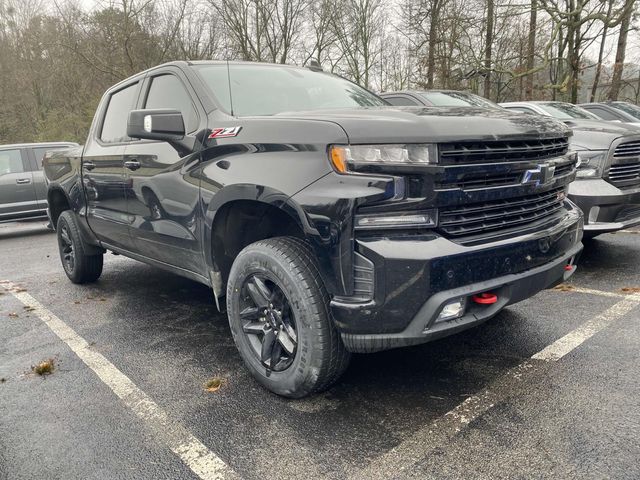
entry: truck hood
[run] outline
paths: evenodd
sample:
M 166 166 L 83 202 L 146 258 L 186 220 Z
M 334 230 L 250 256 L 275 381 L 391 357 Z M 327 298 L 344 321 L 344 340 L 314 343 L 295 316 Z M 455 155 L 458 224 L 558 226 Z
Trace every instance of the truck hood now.
M 341 126 L 347 134 L 350 143 L 402 143 L 472 141 L 484 141 L 566 136 L 571 134 L 569 128 L 550 117 L 536 116 L 504 110 L 493 110 L 470 107 L 397 107 L 391 106 L 353 109 L 319 110 L 304 112 L 284 112 L 273 116 L 279 118 L 325 121 L 333 122 Z
M 578 149 L 601 150 L 610 148 L 612 142 L 618 138 L 627 136 L 631 137 L 636 136 L 640 136 L 640 129 L 636 127 L 620 123 L 619 124 L 610 122 L 594 120 L 584 120 L 575 119 L 562 122 L 573 130 L 574 134 L 570 141 L 571 147 Z

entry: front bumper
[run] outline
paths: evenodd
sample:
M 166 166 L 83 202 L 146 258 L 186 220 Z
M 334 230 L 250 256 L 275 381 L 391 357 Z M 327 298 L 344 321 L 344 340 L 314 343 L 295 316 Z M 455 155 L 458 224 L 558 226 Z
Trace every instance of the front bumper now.
M 579 210 L 568 205 L 569 212 L 561 222 L 550 228 L 516 238 L 472 247 L 460 245 L 435 234 L 406 238 L 388 237 L 357 240 L 357 250 L 375 264 L 375 292 L 373 301 L 365 303 L 349 303 L 348 299 L 334 298 L 331 303 L 332 314 L 346 347 L 353 352 L 371 352 L 424 343 L 474 326 L 492 317 L 506 306 L 528 298 L 542 290 L 566 280 L 576 269 L 565 270 L 567 265 L 573 265 L 582 250 L 582 217 Z M 468 300 L 468 307 L 461 318 L 438 322 L 438 317 L 444 305 L 461 297 Z M 497 296 L 497 302 L 490 305 L 477 305 L 470 301 L 473 295 L 489 291 Z
M 580 207 L 585 216 L 585 232 L 597 234 L 610 232 L 634 226 L 640 225 L 640 187 L 629 189 L 621 189 L 609 183 L 603 179 L 584 179 L 573 182 L 569 188 L 569 198 Z

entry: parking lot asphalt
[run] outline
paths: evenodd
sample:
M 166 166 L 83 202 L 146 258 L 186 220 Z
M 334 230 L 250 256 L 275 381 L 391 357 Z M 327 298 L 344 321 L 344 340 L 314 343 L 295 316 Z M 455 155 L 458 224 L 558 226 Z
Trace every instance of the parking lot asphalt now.
M 423 346 L 355 357 L 345 376 L 328 392 L 302 400 L 284 400 L 264 390 L 248 375 L 234 346 L 225 315 L 217 313 L 209 288 L 120 256 L 106 255 L 102 279 L 90 286 L 72 285 L 60 267 L 55 237 L 40 221 L 0 225 L 0 296 L 0 479 L 248 478 L 640 478 L 640 347 L 640 273 L 640 230 L 604 235 L 587 245 L 578 270 L 567 288 L 546 291 L 509 308 L 482 326 Z M 201 456 L 174 444 L 187 435 L 225 467 L 207 472 L 193 467 Z M 31 366 L 52 357 L 56 363 L 55 372 L 43 378 L 31 372 Z M 214 377 L 224 380 L 221 389 L 207 392 L 203 384 Z M 139 394 L 126 396 L 119 389 L 129 380 Z

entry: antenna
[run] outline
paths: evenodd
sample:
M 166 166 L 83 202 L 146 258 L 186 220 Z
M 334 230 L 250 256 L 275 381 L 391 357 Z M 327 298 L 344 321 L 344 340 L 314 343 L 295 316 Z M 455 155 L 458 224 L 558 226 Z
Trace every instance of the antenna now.
M 233 105 L 232 95 L 231 80 L 230 69 L 228 57 L 226 61 L 227 67 L 228 85 L 229 91 L 229 95 L 230 105 L 231 115 L 234 116 Z

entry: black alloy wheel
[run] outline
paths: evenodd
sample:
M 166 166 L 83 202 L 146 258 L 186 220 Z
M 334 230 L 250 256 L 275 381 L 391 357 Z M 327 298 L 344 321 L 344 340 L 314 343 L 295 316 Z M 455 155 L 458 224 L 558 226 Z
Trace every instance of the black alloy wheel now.
M 280 287 L 273 281 L 260 274 L 254 274 L 246 279 L 242 289 L 242 294 L 240 316 L 242 323 L 242 328 L 249 341 L 254 353 L 261 363 L 268 369 L 275 372 L 281 372 L 289 368 L 295 359 L 298 341 L 295 319 L 288 300 Z
M 74 243 L 67 224 L 60 225 L 59 239 L 60 238 L 59 244 L 60 254 L 64 268 L 69 274 L 73 274 L 76 262 L 76 251 L 74 247 Z

